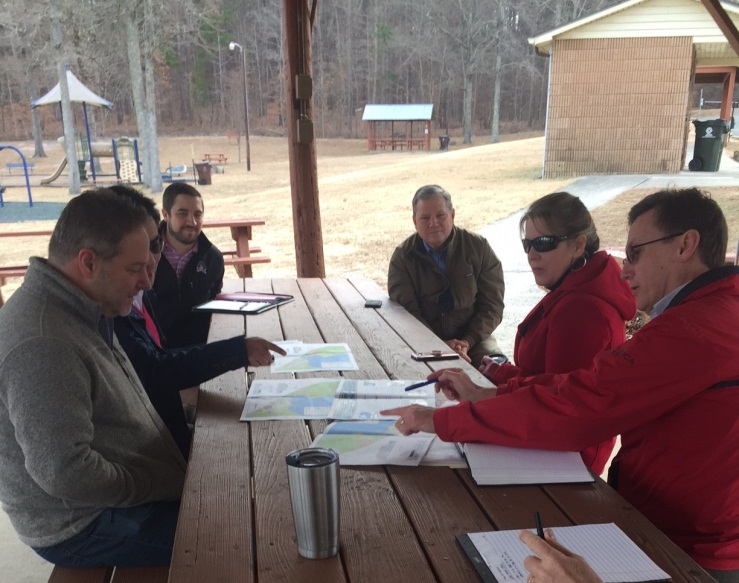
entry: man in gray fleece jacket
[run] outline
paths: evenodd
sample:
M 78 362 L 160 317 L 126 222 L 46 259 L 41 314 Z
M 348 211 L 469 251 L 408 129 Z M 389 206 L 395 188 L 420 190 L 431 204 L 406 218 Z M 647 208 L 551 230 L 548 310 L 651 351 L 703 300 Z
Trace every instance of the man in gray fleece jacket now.
M 144 227 L 147 216 L 143 209 L 105 189 L 89 191 L 71 200 L 63 211 L 49 242 L 49 259 L 32 258 L 24 282 L 0 311 L 0 499 L 20 539 L 49 561 L 66 566 L 129 566 L 167 564 L 170 558 L 186 464 L 174 440 L 150 402 L 134 370 L 109 328 L 108 318 L 127 314 L 138 291 L 150 287 L 146 266 L 150 259 L 148 235 Z

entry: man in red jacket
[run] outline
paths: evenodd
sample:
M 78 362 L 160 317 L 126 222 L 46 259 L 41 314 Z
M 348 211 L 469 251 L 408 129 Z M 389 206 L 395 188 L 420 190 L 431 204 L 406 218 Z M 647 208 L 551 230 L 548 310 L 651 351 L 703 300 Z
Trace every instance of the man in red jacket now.
M 400 416 L 396 424 L 402 433 L 435 432 L 446 441 L 494 443 L 507 446 L 576 451 L 620 433 L 623 445 L 610 470 L 609 481 L 617 490 L 721 583 L 739 582 L 739 310 L 739 267 L 723 267 L 727 243 L 727 223 L 718 205 L 698 189 L 657 191 L 636 204 L 629 213 L 629 234 L 622 277 L 628 281 L 640 310 L 651 311 L 651 320 L 626 343 L 596 355 L 593 369 L 510 380 L 520 389 L 494 398 L 458 369 L 432 373 L 447 396 L 461 401 L 460 405 L 436 410 L 414 406 L 385 411 Z

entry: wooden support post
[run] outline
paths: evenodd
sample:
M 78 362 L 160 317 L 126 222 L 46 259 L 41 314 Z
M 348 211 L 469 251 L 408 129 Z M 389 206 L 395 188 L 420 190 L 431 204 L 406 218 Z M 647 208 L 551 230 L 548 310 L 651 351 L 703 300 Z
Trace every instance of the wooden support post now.
M 287 113 L 288 144 L 297 271 L 298 277 L 325 277 L 325 271 L 318 192 L 315 141 L 308 127 L 312 122 L 312 98 L 301 95 L 301 99 L 296 98 L 297 75 L 312 75 L 311 56 L 311 19 L 306 0 L 283 0 L 283 49 L 285 65 L 285 85 L 288 102 Z

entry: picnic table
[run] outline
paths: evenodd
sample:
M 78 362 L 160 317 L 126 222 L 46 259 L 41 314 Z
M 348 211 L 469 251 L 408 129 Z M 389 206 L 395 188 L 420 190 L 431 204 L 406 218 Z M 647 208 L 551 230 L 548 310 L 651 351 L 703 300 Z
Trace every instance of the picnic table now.
M 253 226 L 260 226 L 265 224 L 265 219 L 253 217 L 255 218 L 228 219 L 204 221 L 203 228 L 205 229 L 226 227 L 230 229 L 232 237 L 236 244 L 236 251 L 223 250 L 225 264 L 234 266 L 240 278 L 252 277 L 252 265 L 259 263 L 269 263 L 272 259 L 263 255 L 254 255 L 261 251 L 260 247 L 250 246 Z
M 229 158 L 222 153 L 216 154 L 205 153 L 207 154 L 203 154 L 203 160 L 210 162 L 217 162 L 221 164 L 225 164 Z
M 236 245 L 236 250 L 222 249 L 225 264 L 234 266 L 239 277 L 252 277 L 252 264 L 269 263 L 271 259 L 261 253 L 261 247 L 249 244 L 252 237 L 252 227 L 266 224 L 263 218 L 245 218 L 242 219 L 204 221 L 203 228 L 229 228 Z M 9 266 L 0 266 L 0 308 L 3 304 L 2 287 L 6 283 L 6 279 L 23 277 L 28 265 L 11 265 Z M 43 230 L 13 231 L 0 231 L 0 238 L 10 238 L 17 239 L 27 237 L 42 237 L 47 240 L 53 232 L 50 228 Z
M 430 581 L 453 582 L 479 580 L 474 568 L 455 540 L 456 534 L 490 530 L 532 528 L 534 512 L 540 511 L 545 526 L 614 522 L 677 582 L 710 582 L 711 578 L 635 509 L 600 479 L 586 484 L 477 487 L 466 468 L 388 466 L 342 467 L 340 553 L 331 559 L 311 560 L 298 556 L 288 490 L 285 455 L 292 450 L 305 447 L 325 428 L 326 421 L 238 421 L 247 391 L 247 372 L 242 369 L 222 376 L 201 387 L 192 446 L 169 577 L 169 582 L 227 581 L 231 583 L 285 581 Z M 378 285 L 363 279 L 227 279 L 223 289 L 293 294 L 295 301 L 255 316 L 213 315 L 210 340 L 244 333 L 274 340 L 293 339 L 311 343 L 348 342 L 360 370 L 341 374 L 348 379 L 418 379 L 443 366 L 463 366 L 479 381 L 479 373 L 461 361 L 421 363 L 410 359 L 411 352 L 446 348 L 445 344 L 399 305 L 389 301 Z M 256 378 L 272 378 L 268 366 L 255 369 Z M 364 307 L 366 299 L 382 299 L 380 309 Z M 307 373 L 299 376 L 332 376 L 339 373 Z

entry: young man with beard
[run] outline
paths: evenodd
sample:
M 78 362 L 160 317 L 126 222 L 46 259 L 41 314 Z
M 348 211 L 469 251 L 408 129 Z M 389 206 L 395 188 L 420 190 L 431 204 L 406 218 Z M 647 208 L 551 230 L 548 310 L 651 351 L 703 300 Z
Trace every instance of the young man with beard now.
M 163 251 L 164 260 L 159 263 L 153 288 L 157 299 L 155 309 L 161 326 L 171 348 L 206 343 L 210 324 L 210 314 L 192 312 L 193 307 L 213 299 L 221 290 L 224 273 L 224 261 L 221 253 L 202 232 L 204 208 L 201 194 L 192 186 L 183 182 L 172 182 L 163 193 L 163 221 L 161 227 L 165 240 Z

